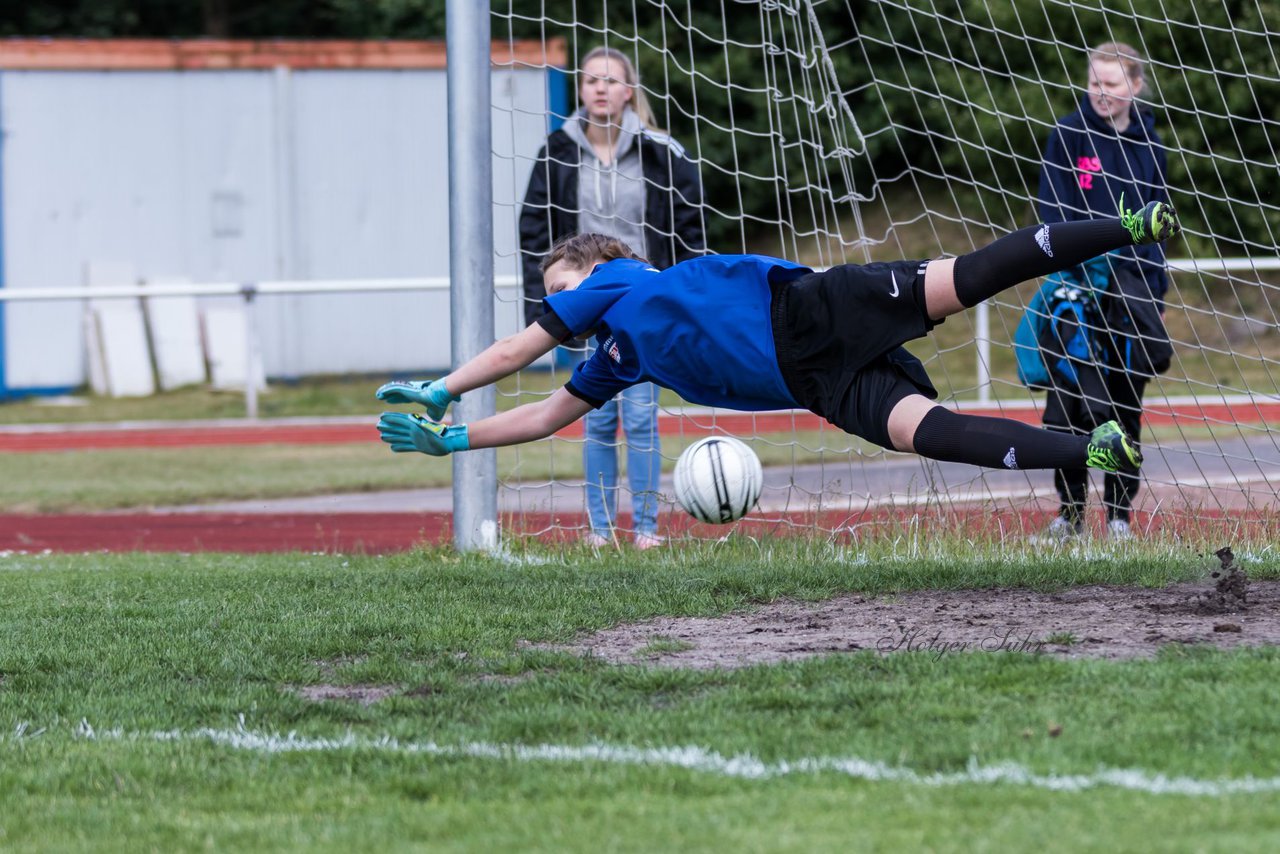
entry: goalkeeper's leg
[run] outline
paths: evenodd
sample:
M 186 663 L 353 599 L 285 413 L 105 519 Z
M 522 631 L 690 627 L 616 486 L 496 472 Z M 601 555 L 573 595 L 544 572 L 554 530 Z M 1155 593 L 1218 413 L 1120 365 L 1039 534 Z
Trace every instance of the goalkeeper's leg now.
M 1073 267 L 1091 258 L 1125 246 L 1162 241 L 1178 233 L 1180 229 L 1174 208 L 1166 202 L 1152 202 L 1137 212 L 1125 212 L 1118 218 L 1063 222 L 1027 227 L 1000 238 L 984 247 L 957 258 L 931 261 L 925 271 L 925 307 L 931 319 L 938 320 L 972 306 L 1023 281 Z
M 1139 470 L 1143 458 L 1136 445 L 1116 422 L 1110 420 L 1085 436 L 1046 430 L 1008 419 L 958 414 L 938 405 L 922 395 L 911 395 L 901 400 L 890 413 L 888 423 L 889 435 L 895 449 L 914 452 L 930 459 L 1009 469 L 1065 469 L 1091 467 L 1104 471 L 1132 473 Z

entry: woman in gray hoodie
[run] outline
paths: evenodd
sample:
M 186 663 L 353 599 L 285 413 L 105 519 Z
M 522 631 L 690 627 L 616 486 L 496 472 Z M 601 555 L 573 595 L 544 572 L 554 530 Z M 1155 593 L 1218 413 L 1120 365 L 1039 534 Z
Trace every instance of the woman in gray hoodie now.
M 520 218 L 526 318 L 530 323 L 540 317 L 545 289 L 539 264 L 557 240 L 579 233 L 601 233 L 623 240 L 659 270 L 705 252 L 699 173 L 678 143 L 657 128 L 633 65 L 623 52 L 599 46 L 585 56 L 579 68 L 578 91 L 582 106 L 549 139 L 537 156 Z M 586 539 L 598 546 L 613 541 L 618 488 L 617 429 L 621 420 L 628 446 L 627 469 L 633 504 L 633 538 L 638 549 L 661 544 L 657 531 L 657 499 L 661 460 L 657 424 L 657 388 L 649 383 L 633 387 L 587 416 L 584 467 L 591 530 Z

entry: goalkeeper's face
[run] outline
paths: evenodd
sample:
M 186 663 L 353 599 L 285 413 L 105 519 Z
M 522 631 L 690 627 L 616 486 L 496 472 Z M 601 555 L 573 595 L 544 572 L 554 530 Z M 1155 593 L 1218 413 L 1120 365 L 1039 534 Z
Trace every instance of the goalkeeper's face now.
M 580 270 L 570 266 L 567 262 L 562 260 L 550 265 L 544 272 L 544 282 L 547 294 L 550 295 L 575 289 L 585 280 L 597 262 L 593 262 L 585 269 Z

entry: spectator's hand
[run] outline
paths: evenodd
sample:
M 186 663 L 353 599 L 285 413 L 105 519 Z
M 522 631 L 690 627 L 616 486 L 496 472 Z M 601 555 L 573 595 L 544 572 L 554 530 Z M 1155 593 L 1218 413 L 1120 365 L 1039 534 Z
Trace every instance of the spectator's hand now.
M 457 451 L 468 450 L 470 446 L 466 424 L 448 426 L 416 414 L 393 412 L 384 412 L 377 425 L 382 441 L 390 445 L 394 452 L 419 452 L 433 456 L 444 456 Z
M 424 406 L 430 419 L 437 421 L 442 419 L 450 403 L 460 400 L 460 396 L 453 396 L 447 390 L 442 379 L 431 381 L 395 381 L 386 383 L 377 390 L 376 398 L 392 404 L 419 404 Z

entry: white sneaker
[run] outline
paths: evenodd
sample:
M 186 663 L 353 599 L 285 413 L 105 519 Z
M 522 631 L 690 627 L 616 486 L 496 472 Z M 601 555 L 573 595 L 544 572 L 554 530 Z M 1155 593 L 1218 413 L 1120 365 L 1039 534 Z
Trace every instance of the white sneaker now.
M 1125 520 L 1117 518 L 1112 520 L 1108 524 L 1108 538 L 1114 542 L 1122 542 L 1134 539 L 1134 535 L 1129 522 Z
M 666 538 L 656 534 L 651 534 L 637 533 L 634 538 L 634 547 L 638 550 L 646 550 L 665 545 Z
M 1074 524 L 1062 515 L 1054 518 L 1047 528 L 1042 533 L 1033 535 L 1029 539 L 1032 544 L 1044 546 L 1054 546 L 1063 544 L 1081 536 L 1083 528 L 1082 524 Z
M 595 532 L 590 532 L 585 534 L 582 538 L 583 543 L 592 548 L 605 548 L 613 544 L 610 538 Z

